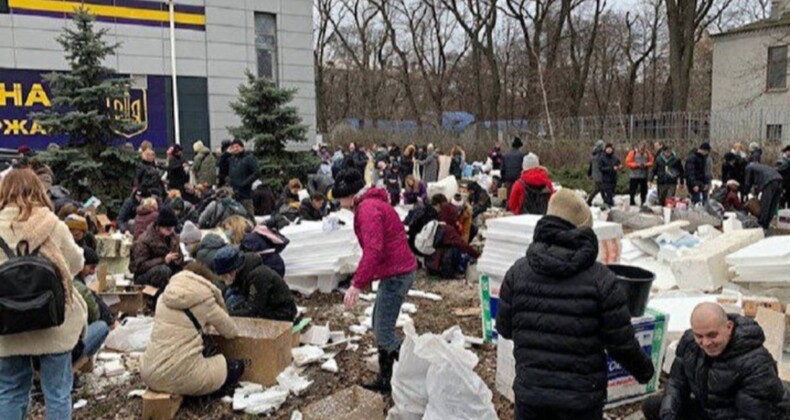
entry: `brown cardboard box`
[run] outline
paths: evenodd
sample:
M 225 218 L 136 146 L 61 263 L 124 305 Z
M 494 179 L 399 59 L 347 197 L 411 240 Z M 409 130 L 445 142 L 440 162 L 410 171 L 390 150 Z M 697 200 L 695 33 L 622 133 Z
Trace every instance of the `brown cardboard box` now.
M 498 198 L 503 199 L 507 199 L 507 188 L 506 188 L 503 187 L 498 189 Z
M 103 214 L 96 215 L 96 220 L 100 233 L 110 233 L 112 229 L 112 223 L 107 215 Z
M 169 420 L 174 419 L 183 402 L 183 397 L 178 395 L 164 394 L 146 390 L 143 396 L 143 409 L 142 418 L 145 420 Z
M 778 312 L 783 312 L 781 304 L 778 299 L 769 297 L 743 296 L 743 307 L 745 316 L 753 318 L 757 315 L 757 311 L 760 306 Z
M 145 308 L 145 303 L 143 297 L 143 286 L 135 286 L 127 290 L 114 292 L 110 292 L 98 293 L 101 298 L 116 296 L 120 299 L 120 302 L 110 305 L 111 310 L 116 314 L 121 313 L 132 315 L 136 315 Z
M 303 412 L 303 420 L 332 420 L 336 419 L 353 420 L 384 420 L 384 415 L 385 405 L 381 395 L 364 389 L 359 386 L 354 386 L 341 391 L 321 400 L 310 404 Z
M 242 360 L 245 364 L 245 371 L 241 380 L 260 384 L 267 387 L 277 385 L 276 377 L 291 364 L 292 359 L 291 355 L 293 335 L 291 331 L 293 323 L 258 319 L 234 317 L 239 333 L 239 337 L 230 340 L 219 336 L 215 338 L 221 353 L 227 357 Z

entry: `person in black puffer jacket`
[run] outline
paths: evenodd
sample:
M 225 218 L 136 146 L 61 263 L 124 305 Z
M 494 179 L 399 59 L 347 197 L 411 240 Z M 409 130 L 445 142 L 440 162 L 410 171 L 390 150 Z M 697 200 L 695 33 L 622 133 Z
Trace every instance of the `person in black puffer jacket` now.
M 551 198 L 546 216 L 538 222 L 532 243 L 525 258 L 519 259 L 507 273 L 501 290 L 497 318 L 497 331 L 501 337 L 514 340 L 516 367 L 515 392 L 517 420 L 538 418 L 601 419 L 607 395 L 607 353 L 642 384 L 649 382 L 655 374 L 651 360 L 644 352 L 636 339 L 624 292 L 615 284 L 615 275 L 596 260 L 598 253 L 598 240 L 591 228 L 593 222 L 590 209 L 582 199 L 569 190 L 560 190 Z
M 507 187 L 509 197 L 513 184 L 521 177 L 523 160 L 525 154 L 521 150 L 523 143 L 519 137 L 515 137 L 512 143 L 512 149 L 504 154 L 502 158 L 503 164 L 502 162 L 501 176 Z
M 761 328 L 754 320 L 738 315 L 727 315 L 719 305 L 714 303 L 702 303 L 695 308 L 691 318 L 692 329 L 686 331 L 678 346 L 665 393 L 648 399 L 643 406 L 644 415 L 649 420 L 670 420 L 693 419 L 718 420 L 777 420 L 790 418 L 790 392 L 783 385 L 777 373 L 776 363 L 763 345 L 765 337 Z

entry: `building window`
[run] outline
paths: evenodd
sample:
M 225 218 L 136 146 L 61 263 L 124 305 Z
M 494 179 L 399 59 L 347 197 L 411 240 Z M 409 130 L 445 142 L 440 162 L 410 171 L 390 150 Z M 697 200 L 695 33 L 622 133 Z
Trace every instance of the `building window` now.
M 782 131 L 783 125 L 779 124 L 769 124 L 767 126 L 766 137 L 768 142 L 773 143 L 781 143 L 782 139 Z
M 788 45 L 783 46 L 771 47 L 768 50 L 767 81 L 767 90 L 784 89 L 786 88 L 788 62 Z
M 267 77 L 275 83 L 278 83 L 277 48 L 277 34 L 276 15 L 267 13 L 255 13 L 255 41 L 257 60 L 258 76 L 263 77 Z
M 8 0 L 0 0 L 0 14 L 5 14 L 9 13 L 9 7 Z

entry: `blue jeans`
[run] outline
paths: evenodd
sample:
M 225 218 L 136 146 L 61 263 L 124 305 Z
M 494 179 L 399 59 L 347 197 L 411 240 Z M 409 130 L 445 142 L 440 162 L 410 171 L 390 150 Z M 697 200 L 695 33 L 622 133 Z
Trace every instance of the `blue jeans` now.
M 109 329 L 107 325 L 104 321 L 97 321 L 92 323 L 88 326 L 86 334 L 82 341 L 84 344 L 83 356 L 89 357 L 95 355 L 100 349 L 109 334 Z
M 44 355 L 40 356 L 40 369 L 41 385 L 45 400 L 47 420 L 67 420 L 71 418 L 72 405 L 71 396 L 73 381 L 71 352 L 58 354 Z M 0 359 L 0 419 L 9 420 L 22 420 L 26 417 L 28 408 L 33 375 L 32 356 L 13 356 Z
M 383 279 L 379 284 L 373 314 L 373 329 L 379 348 L 389 351 L 396 351 L 400 349 L 401 341 L 396 334 L 396 323 L 404 300 L 416 276 L 416 272 L 406 274 Z

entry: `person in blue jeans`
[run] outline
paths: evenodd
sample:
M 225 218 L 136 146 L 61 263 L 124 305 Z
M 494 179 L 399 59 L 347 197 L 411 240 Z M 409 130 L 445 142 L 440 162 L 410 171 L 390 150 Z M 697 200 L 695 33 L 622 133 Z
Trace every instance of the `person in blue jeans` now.
M 339 200 L 342 208 L 354 210 L 354 229 L 363 253 L 351 286 L 346 293 L 344 301 L 346 309 L 351 309 L 357 301 L 362 290 L 376 280 L 380 280 L 373 313 L 373 329 L 378 345 L 379 373 L 375 380 L 362 386 L 368 389 L 381 392 L 390 392 L 394 361 L 398 359 L 401 342 L 396 333 L 396 324 L 402 304 L 414 280 L 417 267 L 416 260 L 409 247 L 405 230 L 400 218 L 390 204 L 387 190 L 380 188 L 365 189 L 364 176 L 352 168 L 339 174 L 333 187 L 333 197 Z
M 0 236 L 12 250 L 21 242 L 27 241 L 31 249 L 39 249 L 39 255 L 53 263 L 63 283 L 65 294 L 65 313 L 63 325 L 56 327 L 0 336 L 0 420 L 21 420 L 26 418 L 33 379 L 33 358 L 40 358 L 40 376 L 48 420 L 67 420 L 71 418 L 72 362 L 71 352 L 78 342 L 87 322 L 86 303 L 74 287 L 73 279 L 83 268 L 83 251 L 76 245 L 67 226 L 52 212 L 52 203 L 35 173 L 27 169 L 16 169 L 6 174 L 0 186 Z M 0 264 L 7 261 L 6 253 L 0 252 Z
M 84 264 L 83 269 L 75 277 L 74 286 L 83 298 L 86 303 L 88 314 L 88 327 L 84 336 L 80 341 L 72 352 L 72 356 L 74 363 L 83 357 L 90 357 L 97 354 L 108 335 L 110 326 L 115 323 L 115 318 L 111 310 L 97 294 L 87 287 L 86 283 L 86 279 L 95 276 L 97 267 L 100 262 L 100 260 L 96 252 L 89 248 L 83 248 Z

